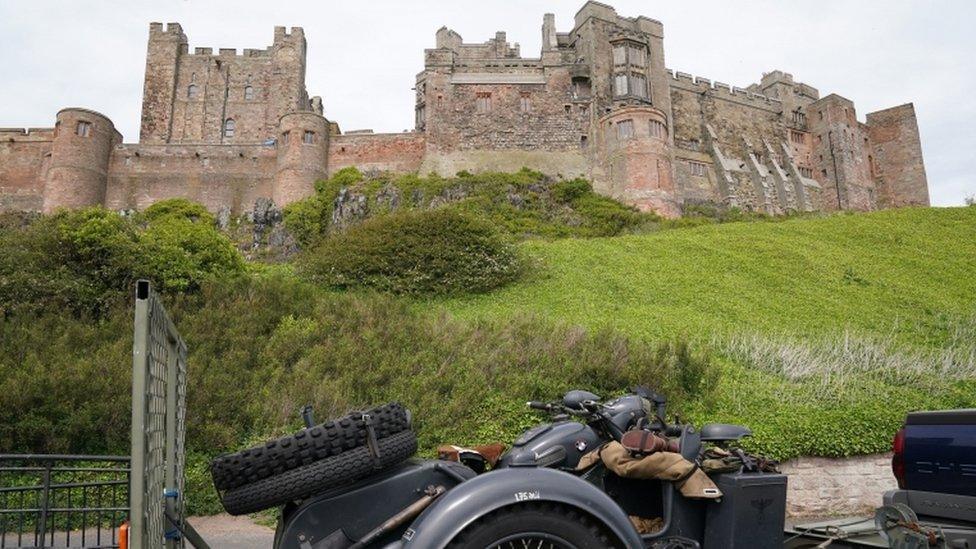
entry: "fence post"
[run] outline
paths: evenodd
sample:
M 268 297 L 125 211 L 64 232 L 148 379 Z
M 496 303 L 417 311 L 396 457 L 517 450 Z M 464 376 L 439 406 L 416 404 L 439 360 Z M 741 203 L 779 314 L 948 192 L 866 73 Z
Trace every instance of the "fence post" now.
M 150 328 L 149 307 L 150 290 L 148 282 L 138 281 L 136 287 L 136 293 L 134 321 L 131 424 L 131 451 L 129 505 L 130 509 L 129 518 L 129 549 L 150 549 L 144 546 L 144 539 L 146 528 L 144 511 L 145 505 L 146 471 L 145 467 L 146 439 L 146 417 Z
M 49 461 L 42 472 L 42 490 L 39 503 L 39 519 L 38 526 L 39 540 L 38 547 L 45 547 L 46 527 L 49 505 L 51 466 Z

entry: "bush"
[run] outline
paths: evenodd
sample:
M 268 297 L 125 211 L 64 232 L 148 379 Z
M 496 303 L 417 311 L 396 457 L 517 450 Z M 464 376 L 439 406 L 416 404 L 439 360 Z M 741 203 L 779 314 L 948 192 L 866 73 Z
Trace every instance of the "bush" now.
M 138 232 L 130 221 L 104 208 L 98 207 L 73 212 L 63 211 L 51 216 L 40 217 L 26 226 L 0 229 L 0 310 L 5 314 L 47 308 L 72 312 L 76 314 L 100 314 L 115 303 L 136 278 L 147 275 L 144 255 L 140 249 Z
M 204 218 L 194 221 L 188 217 L 171 216 L 158 218 L 148 224 L 140 237 L 148 273 L 162 292 L 181 292 L 197 290 L 203 281 L 219 277 L 244 273 L 245 267 L 244 260 L 232 243 Z
M 187 220 L 211 225 L 215 223 L 214 217 L 206 209 L 203 205 L 181 198 L 174 198 L 161 201 L 153 204 L 144 211 L 139 214 L 138 218 L 144 222 L 151 223 L 166 218 L 174 218 Z
M 343 232 L 332 234 L 302 258 L 300 268 L 313 280 L 326 286 L 340 289 L 365 287 L 401 294 L 455 294 L 487 291 L 516 280 L 523 267 L 514 248 L 503 240 L 487 223 L 452 209 L 438 209 L 429 211 L 408 211 L 370 219 Z
M 125 301 L 135 279 L 149 278 L 163 291 L 176 292 L 191 291 L 199 287 L 202 281 L 245 271 L 243 259 L 228 239 L 219 233 L 213 224 L 213 217 L 200 206 L 184 200 L 165 201 L 137 216 L 137 222 L 101 207 L 94 207 L 76 211 L 63 211 L 20 224 L 10 223 L 0 227 L 0 314 L 10 314 L 49 309 L 96 317 L 102 316 L 116 304 Z
M 589 182 L 581 178 L 560 181 L 553 185 L 552 190 L 552 194 L 554 199 L 560 202 L 566 203 L 570 203 L 575 200 L 584 196 L 592 193 L 592 187 Z

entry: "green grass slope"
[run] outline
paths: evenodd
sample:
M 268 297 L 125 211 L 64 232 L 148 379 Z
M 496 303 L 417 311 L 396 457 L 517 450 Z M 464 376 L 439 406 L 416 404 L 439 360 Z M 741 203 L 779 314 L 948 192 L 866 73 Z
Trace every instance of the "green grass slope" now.
M 611 326 L 636 336 L 658 337 L 724 334 L 743 330 L 817 335 L 846 328 L 884 334 L 894 331 L 905 344 L 934 345 L 945 343 L 950 320 L 976 313 L 976 208 L 948 209 L 909 209 L 763 223 L 736 223 L 613 238 L 534 241 L 523 244 L 526 252 L 543 260 L 543 272 L 531 280 L 490 294 L 449 301 L 446 306 L 459 316 L 505 317 L 524 310 L 591 327 Z
M 742 421 L 757 430 L 756 447 L 783 458 L 802 454 L 845 455 L 886 450 L 891 435 L 909 409 L 976 405 L 976 208 L 947 209 L 907 209 L 770 222 L 738 223 L 603 239 L 575 239 L 523 243 L 525 252 L 540 259 L 541 270 L 534 278 L 490 294 L 444 301 L 445 306 L 458 317 L 504 320 L 530 312 L 541 317 L 596 328 L 612 328 L 642 339 L 685 337 L 713 347 L 724 366 L 717 393 L 681 410 L 697 421 Z

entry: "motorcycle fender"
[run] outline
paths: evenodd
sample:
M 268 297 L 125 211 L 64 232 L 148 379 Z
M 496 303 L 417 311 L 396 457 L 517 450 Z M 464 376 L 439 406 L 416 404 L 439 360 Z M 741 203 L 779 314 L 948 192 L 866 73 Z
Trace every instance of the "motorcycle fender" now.
M 592 516 L 616 536 L 624 547 L 643 547 L 642 540 L 624 512 L 610 497 L 591 484 L 568 473 L 546 468 L 505 468 L 480 475 L 453 488 L 418 517 L 404 534 L 400 546 L 404 549 L 441 549 L 466 528 L 477 520 L 502 507 L 537 502 L 554 502 L 573 507 Z

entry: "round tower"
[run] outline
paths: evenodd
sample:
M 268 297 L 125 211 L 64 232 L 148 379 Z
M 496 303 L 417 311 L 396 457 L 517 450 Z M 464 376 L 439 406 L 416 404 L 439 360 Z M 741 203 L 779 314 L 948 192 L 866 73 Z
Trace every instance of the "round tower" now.
M 314 194 L 314 185 L 317 180 L 327 178 L 327 157 L 329 138 L 329 122 L 322 116 L 312 112 L 292 112 L 281 117 L 278 124 L 277 149 L 277 169 L 272 192 L 272 200 L 280 207 Z
M 675 192 L 672 165 L 671 129 L 668 124 L 668 118 L 664 112 L 651 106 L 630 106 L 616 109 L 599 119 L 601 155 L 605 164 L 602 170 L 608 180 L 609 194 L 644 211 L 653 211 L 665 217 L 676 217 L 680 215 L 680 208 Z
M 121 142 L 122 138 L 108 117 L 94 111 L 80 108 L 67 108 L 58 112 L 49 165 L 45 178 L 42 209 L 46 214 L 62 207 L 72 209 L 104 204 L 108 177 L 108 166 L 113 147 Z

